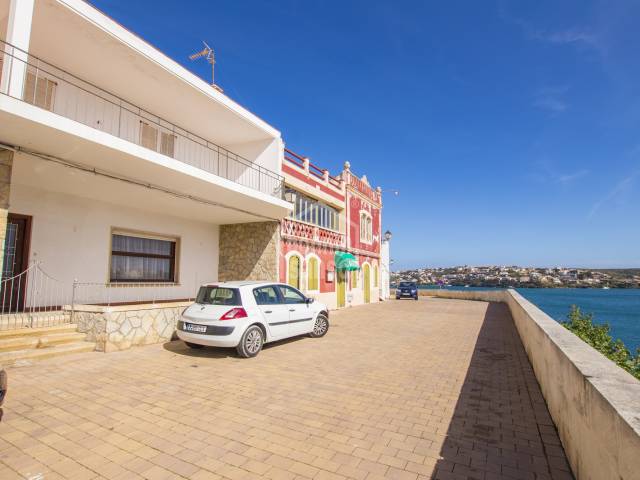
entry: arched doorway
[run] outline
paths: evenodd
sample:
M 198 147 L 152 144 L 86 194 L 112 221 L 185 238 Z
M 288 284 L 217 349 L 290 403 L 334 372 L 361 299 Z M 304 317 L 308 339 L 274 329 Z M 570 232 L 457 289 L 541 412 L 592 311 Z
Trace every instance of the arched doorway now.
M 289 257 L 288 266 L 288 284 L 295 288 L 300 289 L 300 259 L 297 255 L 293 255 Z
M 370 303 L 370 293 L 371 289 L 370 280 L 370 268 L 369 264 L 364 264 L 363 268 L 364 278 L 363 282 L 364 300 L 365 303 Z

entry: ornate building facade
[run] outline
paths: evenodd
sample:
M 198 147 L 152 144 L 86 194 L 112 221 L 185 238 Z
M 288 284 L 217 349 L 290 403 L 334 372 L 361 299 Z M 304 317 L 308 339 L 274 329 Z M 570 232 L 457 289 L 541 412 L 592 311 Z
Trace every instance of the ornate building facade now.
M 309 159 L 286 149 L 282 171 L 285 179 L 285 199 L 294 204 L 294 210 L 280 223 L 280 280 L 327 304 L 330 309 L 365 303 L 377 302 L 380 298 L 381 287 L 380 270 L 381 216 L 381 190 L 372 188 L 365 175 L 360 178 L 351 172 L 350 165 L 347 161 L 341 174 L 335 176 L 311 163 Z M 352 269 L 346 271 L 336 259 L 348 257 L 352 260 Z

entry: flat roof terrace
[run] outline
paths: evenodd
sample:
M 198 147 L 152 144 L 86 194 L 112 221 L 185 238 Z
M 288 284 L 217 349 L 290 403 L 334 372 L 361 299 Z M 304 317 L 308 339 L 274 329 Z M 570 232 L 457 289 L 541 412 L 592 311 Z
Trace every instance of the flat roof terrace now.
M 110 354 L 86 353 L 8 369 L 10 388 L 0 429 L 0 479 L 23 478 L 41 473 L 46 478 L 76 478 L 305 479 L 323 480 L 356 479 L 565 479 L 573 478 L 553 423 L 506 304 L 431 298 L 414 301 L 394 301 L 331 312 L 331 330 L 324 339 L 299 338 L 267 346 L 257 358 L 244 361 L 225 349 L 188 350 L 180 341 Z

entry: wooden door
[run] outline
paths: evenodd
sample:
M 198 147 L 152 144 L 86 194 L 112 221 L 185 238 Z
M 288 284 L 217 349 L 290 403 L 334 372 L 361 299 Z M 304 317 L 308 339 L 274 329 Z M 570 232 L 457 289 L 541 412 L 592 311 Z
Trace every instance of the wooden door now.
M 2 272 L 2 280 L 6 280 L 16 276 L 25 271 L 28 267 L 30 235 L 31 233 L 31 216 L 13 214 L 9 213 L 7 220 L 7 225 L 4 248 L 4 258 Z M 24 309 L 26 286 L 26 279 L 4 282 L 0 296 L 5 311 L 16 311 Z
M 343 269 L 336 272 L 337 288 L 337 307 L 340 308 L 346 306 L 346 273 Z
M 288 267 L 288 284 L 297 289 L 300 289 L 300 259 L 297 255 L 293 255 L 289 258 Z
M 364 291 L 364 302 L 366 303 L 370 303 L 370 293 L 371 289 L 370 280 L 370 266 L 366 263 L 363 268 L 364 268 L 364 283 L 363 287 Z

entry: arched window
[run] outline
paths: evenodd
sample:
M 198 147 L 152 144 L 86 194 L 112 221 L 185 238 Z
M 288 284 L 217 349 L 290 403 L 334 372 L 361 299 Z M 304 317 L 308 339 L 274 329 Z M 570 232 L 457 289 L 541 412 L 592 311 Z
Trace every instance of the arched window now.
M 315 291 L 319 290 L 319 263 L 317 257 L 309 257 L 307 262 L 307 266 L 308 282 L 307 289 L 310 291 Z
M 374 267 L 374 287 L 379 287 L 379 272 L 378 267 L 376 264 Z
M 360 242 L 371 243 L 373 239 L 372 224 L 372 219 L 371 214 L 365 211 L 360 211 Z
M 300 259 L 297 255 L 293 255 L 289 257 L 288 266 L 288 284 L 295 288 L 300 289 Z

